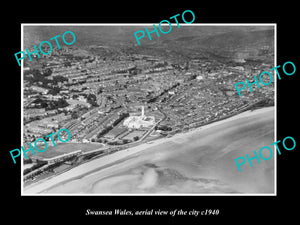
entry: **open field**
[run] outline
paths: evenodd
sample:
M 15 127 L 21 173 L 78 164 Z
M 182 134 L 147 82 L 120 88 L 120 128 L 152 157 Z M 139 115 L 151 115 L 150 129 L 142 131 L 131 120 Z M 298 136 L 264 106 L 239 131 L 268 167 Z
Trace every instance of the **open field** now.
M 84 152 L 85 152 L 103 147 L 103 144 L 99 143 L 75 143 L 69 142 L 67 143 L 57 143 L 55 147 L 53 146 L 48 146 L 47 150 L 44 152 L 37 152 L 36 150 L 36 156 L 42 157 L 45 158 L 51 158 L 65 153 L 69 153 L 74 151 L 81 150 Z M 33 155 L 32 154 L 30 151 L 26 154 L 29 156 Z

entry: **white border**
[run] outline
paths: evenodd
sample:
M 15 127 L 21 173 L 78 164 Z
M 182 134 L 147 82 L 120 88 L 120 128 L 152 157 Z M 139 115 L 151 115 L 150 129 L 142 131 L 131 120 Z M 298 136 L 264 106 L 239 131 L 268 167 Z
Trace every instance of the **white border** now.
M 23 147 L 23 141 L 24 118 L 24 113 L 23 106 L 24 108 L 23 101 L 23 93 L 24 89 L 23 87 L 24 83 L 23 74 L 24 63 L 22 59 L 21 64 L 21 144 Z M 21 154 L 21 195 L 24 195 L 23 190 L 24 185 L 23 184 L 23 162 L 24 154 Z M 23 43 L 24 35 L 23 24 L 21 24 L 21 50 L 25 49 L 24 48 Z M 21 152 L 21 149 L 20 150 Z
M 209 194 L 181 194 L 183 193 L 175 194 L 24 194 L 23 183 L 23 154 L 22 153 L 21 164 L 21 196 L 277 196 L 277 154 L 274 154 L 274 193 L 263 193 L 233 194 L 228 194 L 224 193 L 220 194 L 213 193 Z M 26 23 L 21 23 L 21 52 L 24 48 L 23 42 L 24 36 L 23 30 L 24 26 L 154 26 L 150 23 L 111 23 L 90 24 L 84 23 Z M 277 65 L 277 23 L 201 23 L 181 24 L 180 22 L 180 26 L 274 26 L 274 67 L 278 66 Z M 23 80 L 23 72 L 24 64 L 22 60 L 21 65 L 21 142 L 23 145 Z M 275 77 L 275 101 L 274 105 L 275 109 L 274 116 L 274 140 L 277 141 L 277 76 L 273 76 Z M 163 26 L 167 26 L 169 24 L 160 24 Z M 274 145 L 274 152 L 277 152 L 275 147 Z M 178 25 L 175 23 L 170 23 L 173 25 Z M 153 24 L 158 25 L 158 22 Z

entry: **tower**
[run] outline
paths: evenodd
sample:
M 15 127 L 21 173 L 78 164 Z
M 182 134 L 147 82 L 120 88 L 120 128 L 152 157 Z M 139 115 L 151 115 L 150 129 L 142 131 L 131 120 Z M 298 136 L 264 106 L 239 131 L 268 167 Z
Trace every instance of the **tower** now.
M 142 106 L 141 117 L 143 120 L 144 116 L 144 106 Z

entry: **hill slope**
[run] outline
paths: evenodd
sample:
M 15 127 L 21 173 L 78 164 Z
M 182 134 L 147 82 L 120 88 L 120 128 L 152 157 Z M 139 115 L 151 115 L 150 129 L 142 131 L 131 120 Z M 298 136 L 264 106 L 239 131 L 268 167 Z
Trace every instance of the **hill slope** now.
M 49 40 L 50 38 L 69 30 L 75 33 L 76 37 L 76 42 L 72 46 L 85 49 L 92 45 L 99 46 L 99 45 L 109 47 L 104 51 L 120 53 L 121 50 L 124 53 L 135 53 L 175 57 L 182 57 L 188 59 L 195 57 L 218 57 L 230 59 L 268 60 L 274 51 L 274 31 L 272 26 L 195 26 L 182 26 L 179 28 L 173 24 L 172 31 L 168 34 L 161 34 L 158 38 L 155 33 L 151 34 L 152 40 L 148 40 L 147 33 L 144 38 L 140 40 L 142 45 L 138 46 L 133 33 L 139 30 L 144 30 L 145 26 L 24 26 L 24 46 L 31 48 L 34 44 L 37 45 L 42 41 Z M 148 25 L 150 31 L 154 28 Z

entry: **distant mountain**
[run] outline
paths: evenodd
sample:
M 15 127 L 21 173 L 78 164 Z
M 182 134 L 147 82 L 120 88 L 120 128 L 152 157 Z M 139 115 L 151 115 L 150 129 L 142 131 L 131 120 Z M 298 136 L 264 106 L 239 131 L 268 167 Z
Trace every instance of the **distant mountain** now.
M 41 41 L 45 41 L 59 34 L 62 35 L 66 31 L 71 31 L 76 35 L 76 41 L 73 46 L 82 47 L 92 45 L 116 45 L 131 42 L 133 43 L 135 40 L 133 33 L 142 27 L 124 26 L 24 26 L 24 45 L 27 46 L 38 45 Z M 58 40 L 62 40 L 59 37 Z
M 235 31 L 217 35 L 203 39 L 197 43 L 204 49 L 211 50 L 215 51 L 213 52 L 220 56 L 229 57 L 237 59 L 258 59 L 262 60 L 264 57 L 268 59 L 270 55 L 274 55 L 274 30 L 262 30 L 258 31 L 252 31 L 248 32 L 242 31 Z M 195 45 L 195 43 L 191 43 L 191 45 Z
M 34 45 L 38 45 L 42 41 L 49 40 L 50 38 L 69 30 L 75 33 L 76 37 L 75 47 L 86 49 L 91 49 L 90 46 L 104 46 L 104 48 L 98 50 L 100 55 L 109 53 L 110 55 L 123 53 L 136 53 L 174 57 L 192 58 L 195 57 L 210 57 L 217 56 L 224 58 L 241 60 L 245 59 L 260 60 L 268 59 L 270 55 L 274 54 L 274 31 L 272 26 L 198 26 L 194 25 L 178 27 L 174 24 L 170 33 L 166 34 L 160 34 L 158 38 L 155 33 L 151 34 L 152 40 L 149 40 L 147 33 L 141 41 L 141 45 L 138 46 L 133 33 L 139 30 L 145 30 L 145 26 L 100 26 L 24 26 L 24 46 L 30 48 Z M 153 26 L 149 24 L 148 29 L 153 31 Z
M 273 30 L 269 30 L 249 31 L 238 30 L 207 37 L 203 40 L 201 40 L 201 45 L 211 48 L 211 47 L 216 48 L 229 49 L 239 47 L 251 47 L 255 45 L 266 45 L 273 44 L 274 35 L 274 31 Z
M 207 32 L 203 32 L 198 35 L 193 34 L 193 35 L 174 38 L 174 35 L 172 40 L 167 40 L 162 38 L 159 45 L 171 54 L 171 52 L 175 52 L 180 55 L 190 58 L 207 57 L 213 57 L 222 60 L 226 59 L 236 61 L 252 60 L 263 61 L 273 60 L 274 50 L 274 30 L 269 28 L 270 29 L 261 29 L 257 30 L 249 29 L 229 29 L 226 33 L 223 29 L 215 28 L 215 33 L 211 28 L 206 30 Z M 157 43 L 153 43 L 151 48 L 159 48 Z

